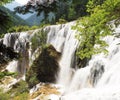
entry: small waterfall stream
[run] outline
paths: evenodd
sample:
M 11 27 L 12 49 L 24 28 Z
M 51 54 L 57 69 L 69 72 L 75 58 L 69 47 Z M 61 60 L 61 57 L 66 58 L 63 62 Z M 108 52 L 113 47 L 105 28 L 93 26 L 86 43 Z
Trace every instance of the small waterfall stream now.
M 17 61 L 13 60 L 13 61 L 9 63 L 6 69 L 11 72 L 17 72 L 21 74 L 22 75 L 24 75 L 26 71 L 26 68 L 30 67 L 29 66 L 29 60 L 28 62 L 29 57 L 28 50 L 26 50 L 30 47 L 28 47 L 29 37 L 30 37 L 28 33 L 26 32 L 23 32 L 19 33 L 11 33 L 5 34 L 3 41 L 3 44 L 7 46 L 8 47 L 9 47 L 13 48 L 15 52 L 19 52 L 21 56 L 21 58 Z
M 119 61 L 120 53 L 120 38 L 117 38 L 120 34 L 120 25 L 117 29 L 116 27 L 115 35 L 117 35 L 117 37 L 115 36 L 106 36 L 105 41 L 109 44 L 108 51 L 109 51 L 108 55 L 99 54 L 92 57 L 87 66 L 78 70 L 75 64 L 75 55 L 76 49 L 78 45 L 78 41 L 75 38 L 75 31 L 71 29 L 71 26 L 75 23 L 73 22 L 61 25 L 58 25 L 48 26 L 44 29 L 48 31 L 47 43 L 48 43 L 52 44 L 56 49 L 58 51 L 62 53 L 62 56 L 59 62 L 60 68 L 59 76 L 57 80 L 57 84 L 59 84 L 63 86 L 65 90 L 64 94 L 61 98 L 61 100 L 120 100 L 120 59 Z M 30 67 L 29 66 L 28 41 L 29 43 L 30 41 L 31 34 L 28 33 L 30 32 L 24 32 L 20 33 L 16 33 L 6 34 L 4 37 L 4 44 L 9 47 L 13 47 L 15 51 L 19 52 L 23 55 L 23 59 L 22 60 L 10 62 L 10 63 L 7 68 L 10 71 L 17 71 L 23 74 L 25 74 L 26 68 Z M 32 35 L 36 32 L 35 31 L 31 31 Z M 14 66 L 14 68 L 12 67 L 10 66 Z
M 71 27 L 74 23 L 75 22 L 71 22 L 71 23 L 63 25 L 49 27 L 51 28 L 49 32 L 48 33 L 48 40 L 47 42 L 51 44 L 55 47 L 57 51 L 62 52 L 62 56 L 60 62 L 59 61 L 60 69 L 58 81 L 57 83 L 62 85 L 66 87 L 68 86 L 72 76 L 74 72 L 73 66 L 74 68 L 75 66 L 74 67 L 75 63 L 74 65 L 75 59 L 75 52 L 78 45 L 78 41 L 75 38 L 75 31 L 70 29 L 72 28 Z M 57 33 L 56 31 L 57 29 Z M 66 76 L 68 77 L 65 77 Z

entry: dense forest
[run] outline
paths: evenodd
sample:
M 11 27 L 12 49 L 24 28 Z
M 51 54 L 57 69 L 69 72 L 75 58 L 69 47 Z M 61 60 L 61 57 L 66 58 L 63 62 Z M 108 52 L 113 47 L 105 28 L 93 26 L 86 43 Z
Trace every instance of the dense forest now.
M 55 86 L 54 88 L 49 85 L 49 83 L 56 83 L 56 77 L 58 77 L 58 73 L 60 70 L 59 66 L 60 66 L 59 62 L 62 57 L 64 57 L 62 54 L 64 50 L 62 46 L 66 46 L 65 41 L 69 40 L 72 35 L 67 38 L 68 26 L 66 25 L 72 22 L 74 24 L 70 26 L 70 30 L 75 31 L 75 38 L 78 44 L 75 49 L 73 54 L 71 54 L 71 58 L 74 54 L 74 56 L 70 64 L 73 70 L 71 71 L 70 75 L 70 79 L 74 75 L 76 70 L 85 67 L 88 63 L 92 57 L 94 55 L 102 53 L 106 56 L 109 52 L 107 48 L 108 44 L 103 38 L 107 36 L 112 36 L 115 30 L 114 30 L 120 23 L 120 0 L 41 0 L 29 0 L 27 4 L 20 6 L 14 8 L 14 11 L 11 11 L 3 6 L 15 0 L 2 0 L 0 3 L 0 38 L 1 36 L 0 43 L 0 59 L 2 59 L 0 62 L 0 84 L 2 83 L 2 79 L 6 76 L 11 76 L 17 79 L 21 77 L 25 73 L 25 81 L 21 80 L 18 83 L 14 84 L 11 90 L 7 91 L 7 93 L 3 93 L 3 89 L 0 89 L 0 100 L 30 100 L 29 94 L 29 90 L 39 83 L 43 81 L 43 89 L 36 93 L 31 97 L 33 98 L 39 94 L 44 94 L 45 88 L 49 89 L 55 94 L 59 94 Z M 21 69 L 17 68 L 22 71 L 17 73 L 12 73 L 5 70 L 3 66 L 6 66 L 9 62 L 14 60 L 18 60 L 19 67 L 22 66 Z M 52 38 L 57 38 L 61 35 L 61 41 L 62 44 L 60 50 L 57 51 L 55 47 L 50 44 L 46 44 L 52 41 L 53 44 Z M 87 78 L 93 77 L 91 78 L 101 77 L 100 75 L 105 72 L 102 64 L 97 63 L 100 67 L 96 70 L 94 75 Z M 17 13 L 25 15 L 25 14 L 32 13 L 34 14 L 32 16 L 25 20 L 16 15 Z M 13 42 L 14 45 L 10 47 L 5 44 L 7 40 L 11 39 L 10 46 Z M 95 84 L 94 80 L 90 80 L 88 84 Z M 63 28 L 59 33 L 55 32 L 61 29 Z M 27 35 L 21 32 L 27 31 Z M 53 45 L 57 45 L 58 40 L 54 40 L 57 42 Z M 30 54 L 35 56 L 29 58 Z M 94 68 L 89 71 L 94 72 Z M 58 37 L 54 37 L 57 33 Z M 12 50 L 16 48 L 16 51 Z M 26 68 L 23 68 L 25 64 Z M 48 100 L 47 98 L 42 100 Z M 66 29 L 63 27 L 67 27 Z M 59 34 L 61 32 L 64 33 Z M 33 61 L 30 59 L 34 59 Z M 22 65 L 22 61 L 24 64 Z M 99 74 L 97 77 L 97 73 Z M 26 37 L 26 39 L 23 38 Z M 68 48 L 71 49 L 71 47 Z M 77 68 L 74 67 L 77 66 Z M 25 71 L 22 70 L 25 69 Z M 118 51 L 113 51 L 116 52 Z M 68 65 L 64 66 L 65 67 Z

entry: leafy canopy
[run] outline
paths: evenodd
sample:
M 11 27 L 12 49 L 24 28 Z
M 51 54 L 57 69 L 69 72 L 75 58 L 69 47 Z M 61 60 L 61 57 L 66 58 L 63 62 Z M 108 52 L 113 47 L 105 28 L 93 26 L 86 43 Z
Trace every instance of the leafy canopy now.
M 55 20 L 55 22 L 54 23 L 60 19 L 64 19 L 68 21 L 74 20 L 79 17 L 82 16 L 86 15 L 87 14 L 86 9 L 86 5 L 88 1 L 89 0 L 42 0 L 42 3 L 41 0 L 29 0 L 27 4 L 23 6 L 20 6 L 15 8 L 15 12 L 23 14 L 35 12 L 38 14 L 36 15 L 39 15 L 44 12 L 44 20 L 48 19 L 49 14 L 51 11 L 54 15 L 54 19 L 53 17 L 52 21 Z
M 92 55 L 100 53 L 102 52 L 107 53 L 107 52 L 106 48 L 107 44 L 102 38 L 108 35 L 110 35 L 113 30 L 110 28 L 108 22 L 112 21 L 113 20 L 118 20 L 120 16 L 120 0 L 106 0 L 102 3 L 104 4 L 97 3 L 99 4 L 93 2 L 96 0 L 89 0 L 88 4 L 87 9 L 90 14 L 89 16 L 86 16 L 80 19 L 73 28 L 73 29 L 77 30 L 78 34 L 77 33 L 76 37 L 80 42 L 79 49 L 78 47 L 77 55 L 81 58 L 79 59 L 90 58 Z

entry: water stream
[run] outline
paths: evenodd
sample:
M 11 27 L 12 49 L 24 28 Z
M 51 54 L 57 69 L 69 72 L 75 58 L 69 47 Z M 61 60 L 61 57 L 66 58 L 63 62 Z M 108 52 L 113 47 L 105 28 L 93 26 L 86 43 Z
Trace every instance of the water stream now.
M 75 60 L 75 55 L 76 49 L 78 45 L 78 41 L 75 38 L 75 37 L 76 32 L 70 28 L 75 23 L 73 22 L 70 23 L 61 25 L 55 25 L 46 27 L 45 29 L 48 33 L 47 42 L 48 43 L 52 44 L 56 49 L 58 51 L 62 53 L 62 56 L 59 62 L 60 68 L 59 76 L 56 83 L 61 85 L 63 86 L 65 91 L 64 92 L 63 97 L 62 95 L 61 100 L 120 100 L 120 49 L 120 38 L 118 37 L 120 33 L 120 25 L 117 29 L 116 27 L 115 35 L 113 36 L 106 36 L 105 41 L 109 44 L 108 51 L 109 51 L 108 55 L 100 54 L 93 56 L 86 67 L 80 69 L 76 67 Z M 28 36 L 27 32 L 23 33 L 15 34 L 6 34 L 4 38 L 4 42 L 3 42 L 6 46 L 10 46 L 14 48 L 17 52 L 21 52 L 23 56 L 23 60 L 18 61 L 14 61 L 9 64 L 7 68 L 10 71 L 17 71 L 23 74 L 25 73 L 27 67 L 29 67 L 29 57 L 27 45 L 30 39 L 30 33 Z M 15 66 L 12 69 L 11 66 Z

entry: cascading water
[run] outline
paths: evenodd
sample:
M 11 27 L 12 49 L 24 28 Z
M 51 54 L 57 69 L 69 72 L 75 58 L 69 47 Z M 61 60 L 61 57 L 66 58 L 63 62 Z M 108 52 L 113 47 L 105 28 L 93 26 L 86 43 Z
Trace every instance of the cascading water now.
M 120 44 L 120 38 L 113 36 L 107 36 L 105 39 L 106 41 L 109 45 L 108 49 L 109 53 L 110 54 L 106 55 L 101 54 L 93 56 L 91 60 L 89 62 L 88 66 L 84 67 L 86 68 L 79 69 L 76 71 L 71 83 L 70 88 L 68 93 L 71 93 L 66 95 L 61 98 L 63 100 L 99 100 L 120 100 L 120 85 L 119 87 L 120 81 L 120 64 L 119 60 L 120 54 L 120 47 L 119 42 Z M 117 36 L 120 32 L 120 25 L 116 30 Z
M 62 56 L 59 62 L 60 68 L 59 76 L 57 79 L 57 84 L 59 84 L 63 86 L 65 90 L 64 94 L 61 98 L 61 100 L 120 100 L 120 85 L 119 87 L 120 81 L 120 64 L 119 60 L 120 54 L 120 40 L 119 36 L 120 32 L 120 26 L 116 29 L 115 34 L 116 32 L 115 36 L 108 36 L 104 39 L 109 45 L 108 49 L 109 53 L 110 54 L 106 55 L 101 54 L 93 56 L 86 67 L 80 69 L 76 69 L 75 60 L 75 52 L 78 45 L 78 41 L 75 38 L 75 31 L 71 29 L 71 27 L 74 23 L 75 22 L 71 22 L 71 23 L 60 25 L 47 26 L 44 30 L 48 32 L 47 43 L 51 44 L 55 47 L 57 51 L 61 52 Z M 36 31 L 31 31 L 32 35 L 28 34 L 29 32 L 14 34 L 14 33 L 5 35 L 3 43 L 7 46 L 9 47 L 13 47 L 16 51 L 21 53 L 23 56 L 23 60 L 10 62 L 10 63 L 7 68 L 10 71 L 17 71 L 24 74 L 29 62 L 27 48 L 30 38 L 35 32 Z
M 19 52 L 20 54 L 20 58 L 21 56 L 20 60 L 16 61 L 14 60 L 8 64 L 7 68 L 6 69 L 11 72 L 17 72 L 21 74 L 22 75 L 24 75 L 26 70 L 27 67 L 28 69 L 29 61 L 28 62 L 29 56 L 28 52 L 27 48 L 28 50 L 29 35 L 27 32 L 24 32 L 20 33 L 11 33 L 11 34 L 9 33 L 5 35 L 3 40 L 3 44 L 7 46 L 5 47 L 10 47 L 14 49 L 14 51 Z
M 71 68 L 76 64 L 74 64 L 75 60 L 74 62 L 75 58 L 74 59 L 75 55 L 75 52 L 78 45 L 78 41 L 75 38 L 75 31 L 70 29 L 72 28 L 71 27 L 74 23 L 75 22 L 71 22 L 71 23 L 63 25 L 54 26 L 50 27 L 49 28 L 50 31 L 48 33 L 48 40 L 47 42 L 53 45 L 56 49 L 58 51 L 62 53 L 62 56 L 60 62 L 59 61 L 60 66 L 60 70 L 59 74 L 58 81 L 57 83 L 62 85 L 66 87 L 68 86 L 72 76 L 74 73 L 74 69 Z
M 60 84 L 64 86 L 65 88 L 65 96 L 62 96 L 61 99 L 64 100 L 109 100 L 119 100 L 120 98 L 120 85 L 119 87 L 120 80 L 119 76 L 120 70 L 119 56 L 120 52 L 119 53 L 120 45 L 119 47 L 120 39 L 118 38 L 117 38 L 120 32 L 120 27 L 116 28 L 116 32 L 117 37 L 113 36 L 107 36 L 105 39 L 105 40 L 109 45 L 108 49 L 109 53 L 110 54 L 106 55 L 101 54 L 93 56 L 89 63 L 86 67 L 76 70 L 73 71 L 72 67 L 76 65 L 74 63 L 75 51 L 77 47 L 78 43 L 78 42 L 75 38 L 75 31 L 71 30 L 70 28 L 73 23 L 71 23 L 61 26 L 53 26 L 48 33 L 48 42 L 54 45 L 57 50 L 62 52 L 62 56 L 60 62 L 60 67 L 61 69 L 59 73 L 58 84 Z M 57 34 L 56 32 L 57 29 Z

